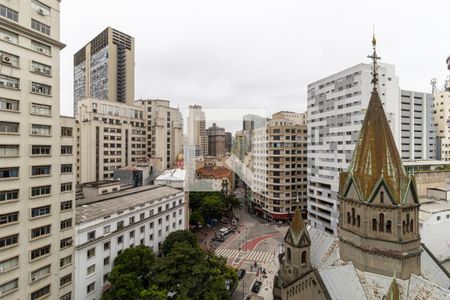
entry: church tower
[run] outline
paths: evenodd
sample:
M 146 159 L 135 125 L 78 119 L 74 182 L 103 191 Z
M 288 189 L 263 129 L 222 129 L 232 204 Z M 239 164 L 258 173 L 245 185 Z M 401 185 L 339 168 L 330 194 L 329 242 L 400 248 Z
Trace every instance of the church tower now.
M 312 270 L 310 259 L 310 252 L 311 240 L 306 226 L 303 219 L 299 207 L 296 210 L 289 228 L 284 238 L 283 247 L 284 245 L 284 256 L 280 260 L 280 267 L 279 278 L 283 283 L 288 284 L 300 278 L 305 274 Z
M 420 258 L 421 254 L 419 228 L 419 202 L 413 177 L 405 173 L 395 142 L 378 93 L 378 69 L 375 37 L 373 37 L 373 55 L 369 56 L 373 61 L 372 74 L 373 89 L 365 117 L 353 155 L 352 161 L 347 172 L 341 172 L 339 189 L 340 213 L 339 225 L 340 253 L 341 260 L 352 261 L 357 269 L 389 276 L 395 271 L 399 279 L 408 279 L 412 273 L 420 274 Z

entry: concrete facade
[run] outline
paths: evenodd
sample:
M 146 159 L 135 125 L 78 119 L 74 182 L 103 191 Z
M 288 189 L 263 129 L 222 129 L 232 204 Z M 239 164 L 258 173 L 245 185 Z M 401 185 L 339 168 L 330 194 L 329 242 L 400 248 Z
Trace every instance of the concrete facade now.
M 220 159 L 221 158 L 225 155 L 226 149 L 226 134 L 225 129 L 216 125 L 216 123 L 213 123 L 212 126 L 207 129 L 206 130 L 206 134 L 208 138 L 208 155 L 216 157 Z
M 437 90 L 434 94 L 434 123 L 436 130 L 438 139 L 437 144 L 437 158 L 446 161 L 450 161 L 450 130 L 449 126 L 450 114 L 450 81 L 446 81 L 445 87 L 441 90 Z
M 78 108 L 77 102 L 85 98 L 93 98 L 115 102 L 125 103 L 132 105 L 134 101 L 134 38 L 110 27 L 108 27 L 74 55 L 74 114 Z
M 60 1 L 50 0 L 40 2 L 31 0 L 17 1 L 0 0 L 0 33 L 0 207 L 0 295 L 1 299 L 36 299 L 46 297 L 54 299 L 71 299 L 73 286 L 72 280 L 73 264 L 60 265 L 60 260 L 64 258 L 71 260 L 74 252 L 72 244 L 74 234 L 73 225 L 74 178 L 73 173 L 74 164 L 73 147 L 74 118 L 60 117 L 60 51 L 65 45 L 60 42 Z
M 195 148 L 195 156 L 208 155 L 208 138 L 206 134 L 206 126 L 205 115 L 200 105 L 190 105 L 187 120 L 186 133 L 187 133 L 185 146 L 187 144 L 192 152 L 194 146 Z

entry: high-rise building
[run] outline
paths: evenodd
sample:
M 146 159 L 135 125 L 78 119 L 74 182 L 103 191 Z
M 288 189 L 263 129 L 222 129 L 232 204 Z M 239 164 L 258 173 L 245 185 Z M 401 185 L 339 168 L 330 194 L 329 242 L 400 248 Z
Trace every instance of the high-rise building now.
M 60 51 L 65 45 L 60 42 L 60 1 L 50 0 L 43 3 L 35 0 L 14 1 L 0 0 L 0 183 L 0 298 L 5 299 L 39 299 L 50 296 L 54 299 L 72 299 L 73 263 L 62 264 L 73 260 L 74 212 L 73 140 L 74 118 L 60 117 Z
M 436 132 L 433 120 L 433 95 L 428 93 L 423 93 L 405 90 L 401 90 L 400 94 L 401 98 L 401 117 L 400 121 L 401 137 L 401 156 L 403 160 L 423 160 L 436 159 Z
M 77 115 L 77 146 L 78 150 L 77 157 L 77 183 L 82 183 L 106 180 L 112 180 L 114 176 L 114 170 L 126 166 L 148 166 L 146 138 L 146 130 L 143 107 L 139 106 L 88 98 L 78 102 Z
M 251 114 L 248 114 L 243 116 L 243 130 L 251 131 L 255 129 L 256 128 L 260 128 L 265 126 L 268 119 L 265 118 L 260 116 Z
M 190 105 L 187 120 L 187 137 L 186 141 L 188 146 L 195 146 L 196 150 L 195 151 L 196 156 L 204 155 L 208 155 L 208 138 L 206 134 L 206 130 L 205 115 L 200 105 Z M 191 150 L 192 152 L 192 147 L 189 147 Z
M 227 153 L 231 153 L 232 147 L 232 138 L 233 140 L 232 133 L 230 132 L 225 132 L 225 152 Z
M 108 27 L 74 55 L 74 112 L 76 112 L 78 101 L 85 98 L 93 98 L 132 105 L 134 101 L 134 38 L 115 29 Z
M 216 125 L 216 123 L 213 123 L 211 127 L 210 127 L 206 130 L 206 134 L 208 138 L 208 155 L 220 158 L 224 156 L 225 154 L 225 148 L 226 136 L 225 129 Z
M 308 85 L 308 188 L 308 218 L 312 226 L 333 234 L 337 234 L 338 218 L 338 203 L 337 194 L 339 186 L 339 172 L 348 167 L 351 161 L 354 149 L 370 98 L 372 74 L 370 64 L 359 64 L 350 68 L 319 80 Z M 380 76 L 379 95 L 388 118 L 395 139 L 398 145 L 400 109 L 399 85 L 394 66 L 387 64 L 380 64 L 379 69 Z
M 176 166 L 176 160 L 178 155 L 182 153 L 183 135 L 183 118 L 178 108 L 171 108 L 169 100 L 139 100 L 135 104 L 142 106 L 147 132 L 147 155 L 150 160 L 151 167 L 158 173 Z
M 253 183 L 251 187 L 252 191 L 252 205 L 256 212 L 264 217 L 279 220 L 286 220 L 292 217 L 296 207 L 299 206 L 306 214 L 307 204 L 307 176 L 306 167 L 307 128 L 305 124 L 300 121 L 306 119 L 302 114 L 291 112 L 280 112 L 273 115 L 271 120 L 267 123 L 265 127 L 261 127 L 254 130 L 252 155 Z
M 436 90 L 434 94 L 434 124 L 436 129 L 437 139 L 437 158 L 447 161 L 450 161 L 450 129 L 449 125 L 450 115 L 450 80 L 447 80 L 443 89 L 441 90 Z

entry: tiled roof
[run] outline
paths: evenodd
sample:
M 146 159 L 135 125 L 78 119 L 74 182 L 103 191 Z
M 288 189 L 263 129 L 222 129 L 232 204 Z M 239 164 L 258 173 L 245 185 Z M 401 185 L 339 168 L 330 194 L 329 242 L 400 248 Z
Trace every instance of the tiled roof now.
M 221 179 L 226 177 L 230 177 L 231 175 L 231 171 L 228 169 L 224 167 L 220 166 L 207 166 L 197 169 L 197 172 L 203 175 L 204 176 L 213 177 L 217 179 Z

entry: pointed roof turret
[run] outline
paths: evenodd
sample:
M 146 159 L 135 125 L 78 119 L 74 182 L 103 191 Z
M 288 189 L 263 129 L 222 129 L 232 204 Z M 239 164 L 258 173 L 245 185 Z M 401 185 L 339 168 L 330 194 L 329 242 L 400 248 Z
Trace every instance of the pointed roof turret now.
M 361 128 L 358 140 L 354 150 L 352 162 L 347 173 L 340 174 L 342 177 L 341 182 L 343 189 L 341 193 L 348 187 L 350 176 L 355 185 L 363 201 L 369 201 L 372 194 L 382 180 L 386 184 L 389 192 L 396 203 L 400 204 L 408 187 L 409 178 L 404 170 L 401 159 L 377 90 L 378 84 L 378 66 L 377 61 L 380 57 L 377 56 L 376 49 L 376 40 L 374 35 L 372 42 L 373 48 L 373 55 L 367 56 L 373 60 L 372 73 L 372 79 L 373 89 L 363 124 Z
M 400 290 L 397 282 L 395 273 L 389 289 L 384 299 L 389 300 L 400 300 Z
M 310 245 L 311 241 L 304 221 L 299 208 L 297 207 L 291 223 L 287 232 L 284 240 L 293 246 L 297 247 Z

